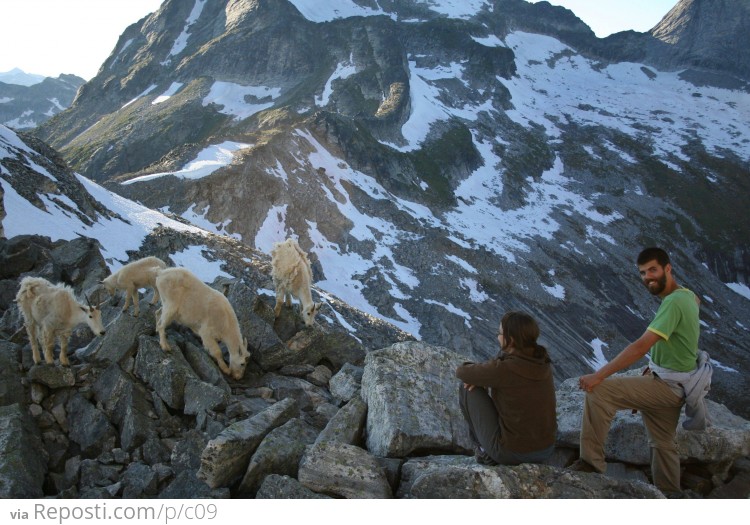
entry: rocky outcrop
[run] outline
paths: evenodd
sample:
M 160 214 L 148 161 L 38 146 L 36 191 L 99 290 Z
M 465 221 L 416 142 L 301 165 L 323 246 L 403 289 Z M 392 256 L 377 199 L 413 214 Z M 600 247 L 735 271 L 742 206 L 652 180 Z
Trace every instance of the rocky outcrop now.
M 575 380 L 563 383 L 558 390 L 559 435 L 556 452 L 549 464 L 487 467 L 476 464 L 457 403 L 458 382 L 453 373 L 464 358 L 444 348 L 420 342 L 400 342 L 381 348 L 366 348 L 320 325 L 302 335 L 293 332 L 295 310 L 283 324 L 259 315 L 283 345 L 294 343 L 310 362 L 286 364 L 268 372 L 253 362 L 239 382 L 224 376 L 193 333 L 174 324 L 166 330 L 174 350 L 163 353 L 149 323 L 138 324 L 116 304 L 103 307 L 109 333 L 121 334 L 121 340 L 97 338 L 71 354 L 71 367 L 30 365 L 30 351 L 22 330 L 12 340 L 0 335 L 0 483 L 4 497 L 135 498 L 660 498 L 664 496 L 648 482 L 647 442 L 639 417 L 620 412 L 613 425 L 609 441 L 607 475 L 567 472 L 564 467 L 577 457 L 577 438 L 582 408 L 582 394 L 575 389 Z M 747 497 L 749 423 L 713 401 L 708 404 L 714 426 L 704 432 L 678 431 L 686 497 Z M 250 307 L 261 313 L 272 306 L 272 297 L 255 297 L 248 285 L 249 271 L 232 283 L 238 312 Z M 395 332 L 390 328 L 378 334 L 378 324 L 371 326 L 371 341 Z M 314 349 L 320 340 L 339 341 L 324 352 Z M 17 319 L 16 305 L 10 303 L 5 318 Z M 53 266 L 62 250 L 49 252 Z M 128 329 L 141 331 L 137 339 L 127 335 Z

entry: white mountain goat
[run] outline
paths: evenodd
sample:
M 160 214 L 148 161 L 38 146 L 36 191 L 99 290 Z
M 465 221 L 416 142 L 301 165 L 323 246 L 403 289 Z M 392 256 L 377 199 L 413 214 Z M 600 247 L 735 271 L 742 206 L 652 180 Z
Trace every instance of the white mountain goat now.
M 310 326 L 314 323 L 314 318 L 320 307 L 321 303 L 313 303 L 311 293 L 312 273 L 310 263 L 306 253 L 300 248 L 296 240 L 288 239 L 283 242 L 275 243 L 271 252 L 272 258 L 272 276 L 276 291 L 275 318 L 280 315 L 282 304 L 286 301 L 287 308 L 292 306 L 292 295 L 298 298 L 301 304 L 301 312 L 305 325 Z
M 109 293 L 113 296 L 117 289 L 124 289 L 126 299 L 122 310 L 126 311 L 130 303 L 131 299 L 134 307 L 134 315 L 139 316 L 139 302 L 138 289 L 149 287 L 154 289 L 154 294 L 150 304 L 155 304 L 159 299 L 159 293 L 155 286 L 156 275 L 161 270 L 167 267 L 166 263 L 157 257 L 150 256 L 130 263 L 124 266 L 117 271 L 106 278 L 101 282 Z
M 156 288 L 161 296 L 162 306 L 157 312 L 157 328 L 162 349 L 171 352 L 165 331 L 167 326 L 173 321 L 187 326 L 201 338 L 204 345 L 217 363 L 222 372 L 238 380 L 242 378 L 250 355 L 247 349 L 247 342 L 241 333 L 237 317 L 227 298 L 220 292 L 207 285 L 185 268 L 168 268 L 159 272 L 156 279 Z M 224 341 L 229 353 L 229 367 L 224 361 L 219 342 Z
M 38 343 L 40 336 L 47 364 L 54 364 L 54 350 L 55 336 L 60 340 L 60 363 L 64 366 L 70 366 L 67 354 L 68 341 L 72 331 L 79 324 L 86 323 L 95 335 L 104 335 L 105 331 L 102 321 L 99 307 L 93 307 L 86 297 L 87 305 L 80 304 L 75 297 L 71 288 L 63 284 L 53 284 L 45 279 L 36 277 L 25 277 L 21 282 L 19 291 L 15 299 L 23 315 L 32 350 L 34 364 L 40 363 L 40 355 Z

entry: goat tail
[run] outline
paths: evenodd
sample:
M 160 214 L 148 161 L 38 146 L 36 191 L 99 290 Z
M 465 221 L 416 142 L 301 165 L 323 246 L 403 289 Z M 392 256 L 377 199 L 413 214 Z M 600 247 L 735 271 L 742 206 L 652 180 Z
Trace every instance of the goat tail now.
M 50 285 L 50 283 L 44 279 L 35 277 L 25 277 L 20 284 L 20 288 L 15 299 L 22 312 L 25 316 L 29 315 L 31 304 L 35 298 L 41 294 L 43 290 L 47 289 Z

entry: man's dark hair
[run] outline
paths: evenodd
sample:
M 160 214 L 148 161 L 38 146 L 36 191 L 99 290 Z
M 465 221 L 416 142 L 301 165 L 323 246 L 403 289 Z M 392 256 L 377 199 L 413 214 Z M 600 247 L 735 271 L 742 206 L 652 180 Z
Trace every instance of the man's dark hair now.
M 671 262 L 668 253 L 661 248 L 655 247 L 645 248 L 638 256 L 637 261 L 638 266 L 648 263 L 649 261 L 656 260 L 660 266 L 664 267 Z

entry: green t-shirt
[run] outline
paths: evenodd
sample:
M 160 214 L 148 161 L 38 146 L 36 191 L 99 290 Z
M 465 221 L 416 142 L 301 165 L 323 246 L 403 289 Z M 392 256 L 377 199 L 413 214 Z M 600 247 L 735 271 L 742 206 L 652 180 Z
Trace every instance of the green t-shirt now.
M 650 353 L 651 360 L 658 366 L 682 372 L 687 372 L 695 369 L 698 350 L 698 341 L 700 333 L 699 316 L 699 307 L 694 293 L 686 288 L 679 288 L 665 297 L 648 329 L 662 338 L 651 348 Z

